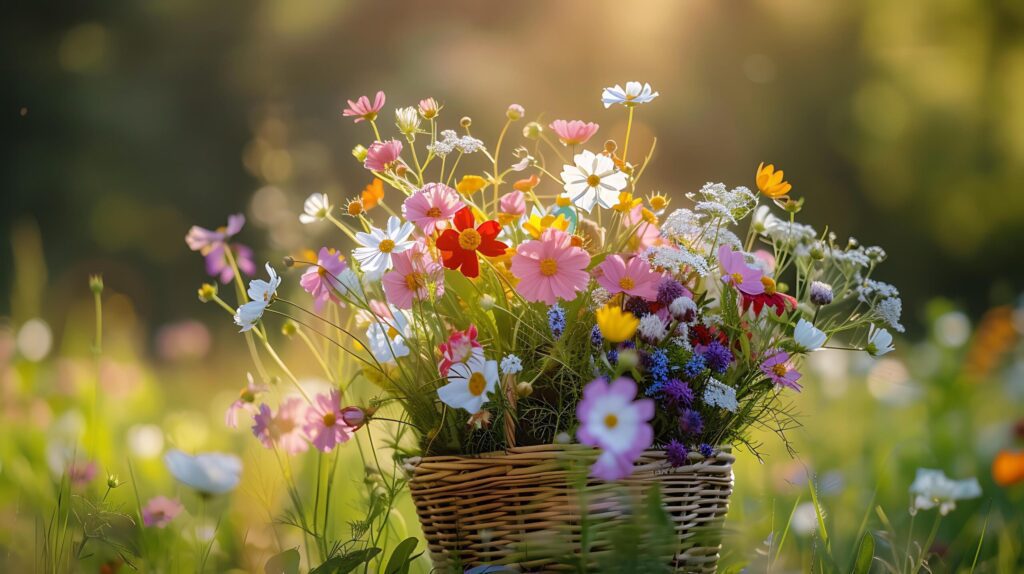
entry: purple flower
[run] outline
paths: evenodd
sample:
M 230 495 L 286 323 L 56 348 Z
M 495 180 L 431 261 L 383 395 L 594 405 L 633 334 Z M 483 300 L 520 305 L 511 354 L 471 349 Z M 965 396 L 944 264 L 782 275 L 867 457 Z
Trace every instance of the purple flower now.
M 802 387 L 797 382 L 801 377 L 801 373 L 790 367 L 789 362 L 790 357 L 787 352 L 780 350 L 776 350 L 761 363 L 760 370 L 777 385 L 791 388 L 799 392 Z
M 712 341 L 704 350 L 702 354 L 707 364 L 708 368 L 718 373 L 724 373 L 728 368 L 734 358 L 732 352 L 718 341 Z
M 602 453 L 591 469 L 591 475 L 606 480 L 616 480 L 632 474 L 634 460 L 653 443 L 653 430 L 649 422 L 654 417 L 654 402 L 649 399 L 635 400 L 638 388 L 635 382 L 628 378 L 622 377 L 609 383 L 603 379 L 596 379 L 587 384 L 583 391 L 583 398 L 577 406 L 577 416 L 581 424 L 576 435 L 580 443 L 600 448 Z
M 329 394 L 318 394 L 315 398 L 314 402 L 306 411 L 306 421 L 303 429 L 313 446 L 323 452 L 331 452 L 335 446 L 347 442 L 351 437 L 354 429 L 348 425 L 345 419 L 345 413 L 340 404 L 341 398 L 340 392 L 336 389 L 332 389 Z
M 626 302 L 624 306 L 625 310 L 630 312 L 638 318 L 642 318 L 650 313 L 649 303 L 641 297 L 630 297 Z
M 700 354 L 694 354 L 688 362 L 683 366 L 683 373 L 686 378 L 691 380 L 699 376 L 707 367 L 707 362 L 704 356 Z
M 600 330 L 599 326 L 595 324 L 591 331 L 590 338 L 591 344 L 596 347 L 599 347 L 603 345 L 604 340 Z
M 678 379 L 672 379 L 666 383 L 662 391 L 665 398 L 670 404 L 676 407 L 689 407 L 693 402 L 695 394 L 688 384 Z
M 268 405 L 262 403 L 254 417 L 253 433 L 265 447 L 270 448 L 280 447 L 285 453 L 292 455 L 306 451 L 308 447 L 303 430 L 303 424 L 306 420 L 307 406 L 300 398 L 292 397 L 282 401 L 277 412 L 273 413 Z
M 700 435 L 704 429 L 704 422 L 698 411 L 691 409 L 685 409 L 682 413 L 679 420 L 679 425 L 680 429 L 685 435 L 692 436 Z
M 715 453 L 714 449 L 710 445 L 706 443 L 702 443 L 699 447 L 699 452 L 706 458 L 712 457 Z
M 234 243 L 228 244 L 224 243 L 210 249 L 204 256 L 206 272 L 212 277 L 218 278 L 225 285 L 231 282 L 234 278 L 234 271 L 230 264 L 225 249 L 230 248 L 240 271 L 243 275 L 251 276 L 255 274 L 256 268 L 252 249 L 240 243 Z
M 674 279 L 669 277 L 662 280 L 658 287 L 657 296 L 656 301 L 663 306 L 667 307 L 677 298 L 690 295 L 690 293 L 681 283 Z
M 148 527 L 163 528 L 169 524 L 184 508 L 178 499 L 172 499 L 162 496 L 158 496 L 146 502 L 148 503 L 142 508 L 141 513 L 144 525 Z
M 322 247 L 319 251 L 316 264 L 303 273 L 300 279 L 300 286 L 314 298 L 314 310 L 319 313 L 328 301 L 340 302 L 337 291 L 345 291 L 339 277 L 348 267 L 343 255 L 333 249 Z
M 211 230 L 198 226 L 192 226 L 186 236 L 185 240 L 191 250 L 198 251 L 205 256 L 213 248 L 224 244 L 233 236 L 240 232 L 245 223 L 245 218 L 243 214 L 239 213 L 228 216 L 228 221 L 226 226 Z
M 689 451 L 685 445 L 673 439 L 670 441 L 666 447 L 666 454 L 669 464 L 673 467 L 680 467 L 689 463 L 687 459 Z
M 719 265 L 724 282 L 734 287 L 741 292 L 750 295 L 758 295 L 764 293 L 765 287 L 761 280 L 763 274 L 759 269 L 749 266 L 746 262 L 743 252 L 734 252 L 731 246 L 724 244 L 718 250 Z

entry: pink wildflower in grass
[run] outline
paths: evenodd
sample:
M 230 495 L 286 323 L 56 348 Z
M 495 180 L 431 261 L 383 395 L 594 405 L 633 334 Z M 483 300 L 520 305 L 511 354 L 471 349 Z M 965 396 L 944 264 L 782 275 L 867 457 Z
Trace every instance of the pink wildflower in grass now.
M 231 428 L 237 428 L 238 424 L 238 415 L 239 411 L 246 410 L 256 411 L 255 401 L 258 396 L 268 390 L 265 385 L 257 385 L 251 373 L 247 374 L 247 385 L 241 390 L 237 399 L 230 404 L 225 414 L 225 425 Z
M 412 309 L 414 301 L 428 300 L 433 293 L 433 297 L 441 297 L 444 293 L 444 268 L 432 259 L 426 246 L 422 241 L 416 241 L 409 250 L 394 255 L 392 261 L 393 265 L 392 270 L 383 275 L 382 284 L 388 302 L 400 309 Z
M 305 421 L 307 406 L 301 399 L 293 397 L 283 400 L 275 414 L 267 404 L 261 404 L 254 418 L 253 433 L 265 447 L 270 448 L 279 447 L 286 453 L 291 455 L 304 452 L 308 449 L 308 445 L 304 438 L 302 425 Z
M 312 405 L 306 409 L 305 425 L 303 430 L 314 447 L 323 452 L 331 452 L 335 446 L 347 442 L 351 437 L 354 429 L 346 423 L 345 414 L 340 404 L 341 396 L 337 389 L 332 389 L 329 394 L 319 394 L 315 397 Z
M 253 276 L 257 270 L 252 249 L 240 243 L 232 243 L 230 244 L 222 244 L 212 248 L 204 257 L 206 271 L 210 276 L 218 279 L 225 285 L 234 280 L 234 271 L 227 257 L 226 250 L 230 248 L 240 272 L 246 276 Z
M 591 258 L 584 249 L 572 245 L 570 234 L 553 228 L 549 228 L 544 231 L 539 239 L 525 242 L 519 246 L 511 261 L 511 273 L 521 280 L 515 288 L 525 300 L 553 305 L 560 299 L 571 301 L 576 298 L 576 293 L 586 288 L 589 282 L 589 275 L 586 270 Z
M 79 460 L 71 463 L 67 468 L 67 474 L 70 484 L 75 487 L 82 487 L 88 484 L 94 480 L 97 474 L 97 464 L 93 461 L 85 461 Z
M 522 191 L 517 190 L 508 193 L 502 196 L 499 201 L 499 213 L 514 217 L 522 216 L 526 211 L 525 196 Z
M 183 510 L 183 506 L 180 501 L 176 499 L 172 499 L 162 496 L 158 496 L 149 500 L 141 510 L 143 524 L 148 527 L 161 528 L 165 527 Z
M 581 423 L 576 436 L 581 443 L 599 448 L 602 452 L 591 469 L 591 475 L 606 480 L 616 480 L 629 476 L 633 470 L 633 463 L 645 449 L 649 448 L 653 441 L 653 430 L 649 422 L 654 416 L 654 401 L 646 398 L 635 400 L 638 388 L 635 382 L 623 376 L 609 383 L 601 377 L 584 386 L 583 398 L 577 406 L 577 417 Z
M 786 352 L 781 350 L 777 350 L 772 352 L 760 365 L 760 370 L 777 385 L 791 388 L 799 392 L 802 387 L 797 382 L 801 377 L 801 373 L 792 368 L 789 362 L 791 356 Z
M 316 264 L 304 272 L 300 279 L 300 286 L 313 297 L 315 311 L 319 313 L 328 301 L 340 302 L 337 292 L 345 290 L 339 278 L 342 273 L 348 268 L 343 255 L 333 249 L 322 247 L 319 251 Z
M 364 164 L 365 168 L 372 171 L 382 172 L 386 171 L 398 161 L 404 145 L 398 140 L 393 139 L 386 142 L 375 142 L 368 148 Z
M 373 103 L 371 104 L 367 96 L 360 96 L 356 101 L 348 100 L 348 107 L 345 108 L 342 113 L 344 117 L 355 117 L 354 123 L 358 123 L 364 121 L 371 121 L 375 120 L 378 114 L 385 104 L 386 98 L 383 91 L 378 91 L 375 96 Z
M 421 189 L 407 198 L 403 205 L 403 215 L 429 236 L 446 228 L 449 220 L 465 205 L 455 190 L 448 186 L 440 183 L 428 183 Z
M 638 256 L 631 257 L 627 263 L 621 255 L 609 255 L 594 271 L 598 271 L 597 282 L 611 294 L 621 292 L 633 296 L 640 297 L 648 301 L 654 301 L 657 297 L 657 289 L 663 277 L 652 269 L 644 257 Z
M 558 119 L 553 121 L 550 126 L 564 145 L 574 145 L 586 143 L 599 129 L 599 125 L 592 122 L 585 122 L 578 120 L 572 120 L 570 121 Z
M 734 251 L 730 245 L 722 245 L 718 251 L 719 266 L 721 271 L 723 282 L 736 288 L 742 293 L 749 295 L 758 295 L 764 293 L 765 287 L 761 280 L 763 274 L 760 270 L 747 264 L 743 252 Z
M 477 340 L 478 333 L 476 326 L 471 324 L 465 331 L 453 331 L 447 342 L 439 344 L 439 351 L 442 357 L 438 367 L 441 376 L 447 376 L 450 369 L 453 364 L 465 362 L 471 358 L 475 351 L 483 348 Z

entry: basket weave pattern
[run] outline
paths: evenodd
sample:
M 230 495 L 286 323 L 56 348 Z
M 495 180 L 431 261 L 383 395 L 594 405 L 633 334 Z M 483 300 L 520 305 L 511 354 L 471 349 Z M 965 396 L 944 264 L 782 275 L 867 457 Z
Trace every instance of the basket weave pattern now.
M 455 563 L 465 568 L 486 564 L 515 565 L 525 571 L 548 571 L 556 569 L 550 554 L 545 555 L 543 545 L 559 539 L 578 549 L 580 537 L 579 489 L 569 484 L 569 461 L 587 462 L 595 457 L 593 450 L 540 444 L 476 456 L 438 456 L 409 460 L 412 470 L 411 491 L 434 564 L 440 572 L 447 572 Z M 673 523 L 679 540 L 672 566 L 679 572 L 715 572 L 720 548 L 721 528 L 733 488 L 732 464 L 735 458 L 725 452 L 706 459 L 693 453 L 689 465 L 671 468 L 663 451 L 648 450 L 636 461 L 633 475 L 612 484 L 590 479 L 584 492 L 591 524 L 608 523 L 630 511 L 629 504 L 623 504 L 623 493 L 636 502 L 652 484 L 659 484 L 663 505 Z M 599 538 L 589 555 L 598 557 L 603 550 Z

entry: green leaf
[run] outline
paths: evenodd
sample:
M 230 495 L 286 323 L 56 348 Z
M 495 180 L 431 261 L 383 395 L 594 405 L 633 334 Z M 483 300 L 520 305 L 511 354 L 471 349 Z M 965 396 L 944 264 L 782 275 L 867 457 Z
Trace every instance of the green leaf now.
M 266 564 L 264 570 L 266 574 L 298 574 L 299 570 L 300 556 L 297 548 L 291 548 L 280 553 L 270 558 Z
M 378 548 L 369 548 L 343 555 L 338 555 L 333 557 L 314 569 L 310 571 L 310 574 L 347 574 L 359 566 L 372 560 L 382 550 Z
M 418 540 L 413 536 L 402 541 L 393 551 L 382 574 L 408 574 L 412 560 L 416 557 L 411 557 L 412 553 L 418 545 Z
M 868 574 L 871 568 L 874 557 L 875 545 L 875 540 L 870 532 L 865 532 L 859 544 L 851 570 L 851 574 Z

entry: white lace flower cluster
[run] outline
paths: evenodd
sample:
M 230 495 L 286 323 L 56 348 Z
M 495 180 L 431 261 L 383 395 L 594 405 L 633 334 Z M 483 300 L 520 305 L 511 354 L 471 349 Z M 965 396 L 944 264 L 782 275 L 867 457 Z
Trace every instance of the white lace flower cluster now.
M 441 132 L 441 138 L 434 143 L 427 146 L 427 150 L 440 157 L 444 157 L 456 151 L 465 154 L 469 154 L 474 153 L 484 148 L 483 141 L 468 135 L 459 136 L 454 130 L 445 130 Z

